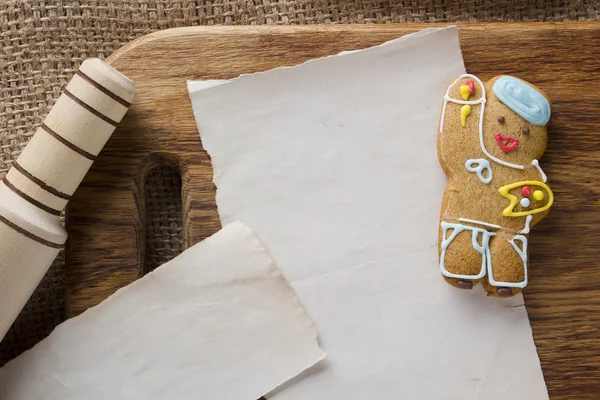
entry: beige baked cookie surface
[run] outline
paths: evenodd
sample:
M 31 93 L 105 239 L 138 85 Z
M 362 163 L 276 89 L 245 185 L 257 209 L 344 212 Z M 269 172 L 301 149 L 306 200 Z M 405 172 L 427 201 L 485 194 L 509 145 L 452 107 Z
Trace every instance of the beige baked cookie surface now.
M 553 194 L 537 161 L 544 153 L 547 142 L 546 116 L 549 117 L 550 103 L 546 95 L 534 86 L 524 81 L 508 76 L 495 77 L 484 84 L 475 76 L 465 74 L 450 85 L 443 104 L 438 139 L 438 154 L 441 165 L 448 179 L 442 202 L 439 243 L 440 267 L 445 280 L 454 286 L 468 290 L 481 281 L 489 295 L 507 297 L 519 293 L 527 282 L 528 255 L 527 248 L 529 230 L 547 214 L 553 200 Z M 495 90 L 502 97 L 504 102 L 496 95 Z

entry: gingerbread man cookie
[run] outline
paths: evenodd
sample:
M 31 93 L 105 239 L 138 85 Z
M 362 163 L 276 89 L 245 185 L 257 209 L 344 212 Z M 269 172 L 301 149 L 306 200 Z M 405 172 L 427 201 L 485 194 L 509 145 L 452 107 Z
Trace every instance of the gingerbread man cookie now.
M 440 223 L 439 250 L 440 272 L 449 284 L 462 289 L 471 289 L 480 282 L 490 296 L 509 297 L 521 292 L 528 282 L 528 237 L 530 229 L 546 215 L 555 199 L 538 161 L 544 152 L 547 144 L 547 123 L 550 117 L 550 101 L 542 91 L 525 81 L 509 76 L 498 76 L 484 84 L 474 75 L 464 74 L 450 85 L 444 97 L 438 140 L 438 154 L 441 165 L 449 180 L 443 195 Z

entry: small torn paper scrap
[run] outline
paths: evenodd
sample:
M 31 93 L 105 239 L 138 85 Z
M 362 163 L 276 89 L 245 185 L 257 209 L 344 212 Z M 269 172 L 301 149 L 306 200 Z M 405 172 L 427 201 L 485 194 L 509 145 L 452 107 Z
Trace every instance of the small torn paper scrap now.
M 327 360 L 268 397 L 275 400 L 388 399 L 448 400 L 540 400 L 548 398 L 522 295 L 508 300 L 485 298 L 480 291 L 458 291 L 445 284 L 439 273 L 437 249 L 440 203 L 446 179 L 438 163 L 436 146 L 440 109 L 447 86 L 465 71 L 456 27 L 429 29 L 372 48 L 251 75 L 203 89 L 201 82 L 189 84 L 190 96 L 203 145 L 212 159 L 220 219 L 225 223 L 236 219 L 249 224 L 265 245 L 319 327 L 320 342 L 328 354 Z
M 126 399 L 130 400 L 167 399 L 255 400 L 324 358 L 324 352 L 318 345 L 315 327 L 272 260 L 249 228 L 240 223 L 234 222 L 164 265 L 116 293 L 101 304 L 62 324 L 47 338 L 32 349 L 6 365 L 0 371 L 0 399 L 15 400 L 89 400 Z

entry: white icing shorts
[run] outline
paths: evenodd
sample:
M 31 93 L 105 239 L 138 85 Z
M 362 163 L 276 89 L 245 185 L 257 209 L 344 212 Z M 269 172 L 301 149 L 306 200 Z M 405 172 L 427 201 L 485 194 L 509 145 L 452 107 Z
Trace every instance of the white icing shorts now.
M 496 234 L 483 229 L 456 223 L 451 223 L 443 221 L 441 224 L 443 234 L 441 246 L 442 250 L 440 258 L 440 271 L 445 276 L 451 278 L 470 280 L 475 280 L 483 278 L 487 272 L 490 285 L 498 287 L 509 287 L 524 288 L 527 284 L 528 280 L 527 263 L 527 238 L 522 235 L 515 235 L 509 242 L 523 261 L 524 275 L 524 280 L 521 282 L 500 282 L 495 280 L 493 276 L 492 260 L 489 245 L 490 238 Z M 446 269 L 444 264 L 447 248 L 457 235 L 464 230 L 472 231 L 472 246 L 482 256 L 481 271 L 476 275 L 464 275 L 451 273 Z M 523 247 L 521 249 L 515 242 L 515 240 L 519 241 Z M 452 230 L 450 236 L 448 236 L 448 230 Z

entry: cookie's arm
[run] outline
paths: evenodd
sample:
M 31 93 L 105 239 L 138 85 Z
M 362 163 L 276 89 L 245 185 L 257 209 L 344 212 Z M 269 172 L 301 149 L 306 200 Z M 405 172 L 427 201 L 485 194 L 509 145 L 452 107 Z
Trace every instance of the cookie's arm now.
M 530 231 L 530 225 L 533 218 L 533 215 L 527 215 L 525 221 L 525 225 L 523 229 L 520 233 L 523 234 L 528 234 Z
M 534 159 L 531 163 L 538 171 L 539 172 L 542 179 L 542 182 L 546 183 L 547 181 L 547 177 L 543 170 L 542 169 L 539 164 L 539 161 L 536 159 Z

